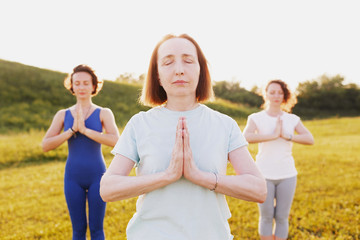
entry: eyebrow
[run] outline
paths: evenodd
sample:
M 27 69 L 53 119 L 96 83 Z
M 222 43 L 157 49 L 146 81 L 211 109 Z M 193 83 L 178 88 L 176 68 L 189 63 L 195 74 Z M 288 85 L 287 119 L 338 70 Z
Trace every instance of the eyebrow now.
M 88 82 L 92 81 L 93 80 L 85 79 L 77 79 L 72 81 L 77 82 L 83 81 Z
M 161 58 L 160 60 L 164 59 L 173 58 L 174 56 L 174 54 L 171 54 L 167 55 Z M 180 55 L 184 58 L 185 57 L 190 57 L 195 58 L 195 56 L 191 54 L 185 54 L 187 53 Z

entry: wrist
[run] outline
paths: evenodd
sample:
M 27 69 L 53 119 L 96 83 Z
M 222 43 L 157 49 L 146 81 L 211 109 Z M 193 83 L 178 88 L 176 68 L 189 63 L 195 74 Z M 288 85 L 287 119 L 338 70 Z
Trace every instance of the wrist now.
M 290 141 L 291 141 L 293 137 L 292 133 L 291 135 L 290 133 L 287 139 L 285 140 Z
M 218 185 L 218 182 L 219 178 L 217 173 L 213 172 L 213 173 L 215 177 L 214 187 L 211 189 L 209 190 L 211 191 L 215 191 Z
M 66 131 L 70 132 L 71 136 L 72 136 L 76 137 L 76 133 L 71 127 Z
M 274 133 L 276 134 L 273 134 L 271 139 L 269 140 L 275 140 L 279 138 L 280 136 L 281 138 L 281 135 Z
M 163 178 L 167 184 L 171 184 L 171 183 L 175 182 L 180 179 L 182 175 L 181 176 L 178 172 L 174 172 L 167 170 L 166 169 L 163 173 Z

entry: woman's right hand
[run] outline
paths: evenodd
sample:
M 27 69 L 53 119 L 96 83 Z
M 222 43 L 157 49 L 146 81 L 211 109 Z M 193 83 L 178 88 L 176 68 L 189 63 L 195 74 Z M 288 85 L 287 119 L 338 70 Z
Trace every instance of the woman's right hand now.
M 72 128 L 75 132 L 78 132 L 79 130 L 78 124 L 79 120 L 79 112 L 75 106 L 75 114 L 73 114 L 74 118 L 74 122 Z
M 176 131 L 176 135 L 175 144 L 172 153 L 172 157 L 169 166 L 166 171 L 172 182 L 174 182 L 181 178 L 183 174 L 183 163 L 184 155 L 183 150 L 184 152 L 183 141 L 183 118 L 179 118 L 179 120 Z
M 282 120 L 280 119 L 280 115 L 277 119 L 275 129 L 274 136 L 275 134 L 275 139 L 279 138 L 281 136 L 282 132 Z

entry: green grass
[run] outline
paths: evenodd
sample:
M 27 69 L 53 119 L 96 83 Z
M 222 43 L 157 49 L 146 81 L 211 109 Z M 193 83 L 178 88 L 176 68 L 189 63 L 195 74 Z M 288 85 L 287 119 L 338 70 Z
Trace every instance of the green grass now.
M 295 144 L 293 151 L 299 175 L 297 188 L 290 216 L 289 239 L 360 239 L 360 230 L 359 226 L 360 218 L 360 159 L 359 155 L 360 135 L 360 117 L 354 118 L 338 118 L 303 122 L 315 136 L 315 146 L 306 146 Z M 41 152 L 41 142 L 44 132 L 40 131 L 31 131 L 27 133 L 0 135 L 0 239 L 71 239 L 71 225 L 65 201 L 63 190 L 63 178 L 67 149 L 65 144 L 56 150 L 46 153 Z M 258 213 L 257 204 L 227 197 L 232 216 L 229 222 L 235 239 L 258 239 L 257 227 Z M 126 200 L 108 204 L 105 219 L 105 232 L 107 239 L 125 239 L 126 226 L 135 211 L 136 198 Z M 111 148 L 105 146 L 103 150 L 107 165 L 111 162 L 112 156 L 109 152 Z M 254 158 L 257 150 L 257 145 L 250 145 L 249 148 Z M 228 172 L 233 174 L 233 169 L 229 165 Z M 240 122 L 241 130 L 244 126 L 244 122 Z

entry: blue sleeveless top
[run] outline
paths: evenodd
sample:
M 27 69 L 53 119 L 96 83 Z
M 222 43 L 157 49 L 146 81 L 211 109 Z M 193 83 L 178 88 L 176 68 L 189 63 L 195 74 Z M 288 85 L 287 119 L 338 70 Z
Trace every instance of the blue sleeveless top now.
M 91 139 L 77 131 L 76 136 L 74 134 L 68 141 L 68 152 L 69 152 L 65 168 L 65 177 L 75 177 L 78 179 L 89 179 L 98 175 L 102 175 L 106 171 L 106 167 L 102 153 L 101 148 L 101 144 Z M 85 121 L 85 126 L 90 129 L 100 132 L 102 132 L 102 124 L 100 118 L 100 108 L 97 108 Z M 74 125 L 73 124 L 74 119 L 69 109 L 65 112 L 64 125 L 64 132 Z

